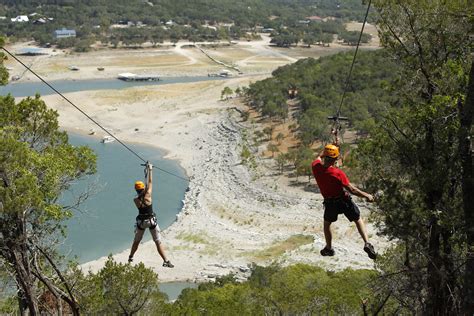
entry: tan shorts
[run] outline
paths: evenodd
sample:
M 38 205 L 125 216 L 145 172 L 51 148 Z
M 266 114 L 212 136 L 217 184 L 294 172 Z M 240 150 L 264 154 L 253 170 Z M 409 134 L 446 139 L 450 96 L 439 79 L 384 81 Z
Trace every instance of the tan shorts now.
M 136 242 L 140 242 L 143 237 L 145 230 L 145 229 L 149 228 L 150 234 L 151 232 L 152 237 L 155 242 L 161 243 L 161 237 L 159 225 L 157 224 L 156 219 L 157 218 L 153 217 L 149 219 L 141 220 L 137 219 L 135 225 L 135 236 L 134 241 Z

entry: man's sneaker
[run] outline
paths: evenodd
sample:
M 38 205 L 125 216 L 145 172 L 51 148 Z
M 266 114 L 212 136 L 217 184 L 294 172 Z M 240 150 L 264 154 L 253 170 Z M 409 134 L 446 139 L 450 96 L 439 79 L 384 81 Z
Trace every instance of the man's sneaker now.
M 368 254 L 369 258 L 374 260 L 376 259 L 377 255 L 374 249 L 373 245 L 368 242 L 366 243 L 365 244 L 363 250 Z
M 321 255 L 324 256 L 334 256 L 335 252 L 333 248 L 329 249 L 325 247 L 326 248 L 323 248 L 320 252 Z
M 168 260 L 166 261 L 164 261 L 162 266 L 165 267 L 172 268 L 175 266 Z
M 131 256 L 129 256 L 128 261 L 128 263 L 132 263 L 133 261 L 133 257 Z

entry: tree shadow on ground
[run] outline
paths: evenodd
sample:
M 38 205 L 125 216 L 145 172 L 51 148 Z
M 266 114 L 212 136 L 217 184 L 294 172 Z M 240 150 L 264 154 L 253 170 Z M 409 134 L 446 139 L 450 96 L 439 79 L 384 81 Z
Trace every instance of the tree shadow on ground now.
M 314 184 L 305 180 L 302 180 L 304 181 L 293 179 L 295 180 L 290 180 L 289 185 L 292 187 L 297 187 L 301 188 L 305 191 L 307 192 L 320 193 L 319 188 Z M 299 178 L 302 179 L 302 178 L 303 177 Z

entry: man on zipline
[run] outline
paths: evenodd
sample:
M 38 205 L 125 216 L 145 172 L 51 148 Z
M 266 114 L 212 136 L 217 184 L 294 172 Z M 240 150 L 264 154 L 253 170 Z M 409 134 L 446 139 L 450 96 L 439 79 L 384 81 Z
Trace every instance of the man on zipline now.
M 135 189 L 137 193 L 137 197 L 134 198 L 134 202 L 139 212 L 138 216 L 136 218 L 135 231 L 135 235 L 128 261 L 129 263 L 133 262 L 133 256 L 137 250 L 146 228 L 149 228 L 150 232 L 155 243 L 159 254 L 163 260 L 163 267 L 173 268 L 174 266 L 166 257 L 161 241 L 160 229 L 157 223 L 155 214 L 154 214 L 152 206 L 152 173 L 153 165 L 147 162 L 145 169 L 145 180 L 147 184 L 141 181 L 135 181 Z
M 335 166 L 335 164 L 339 156 L 338 140 L 336 135 L 336 144 L 326 145 L 323 152 L 312 164 L 312 171 L 324 200 L 324 231 L 326 246 L 319 252 L 323 256 L 334 256 L 335 252 L 332 246 L 332 234 L 330 226 L 333 222 L 337 221 L 338 215 L 343 213 L 349 221 L 354 221 L 359 232 L 365 244 L 363 249 L 371 259 L 375 260 L 377 255 L 372 244 L 369 243 L 365 225 L 360 216 L 360 212 L 357 206 L 352 200 L 347 191 L 357 196 L 365 198 L 369 202 L 374 202 L 374 197 L 370 194 L 365 192 L 352 185 L 344 172 Z

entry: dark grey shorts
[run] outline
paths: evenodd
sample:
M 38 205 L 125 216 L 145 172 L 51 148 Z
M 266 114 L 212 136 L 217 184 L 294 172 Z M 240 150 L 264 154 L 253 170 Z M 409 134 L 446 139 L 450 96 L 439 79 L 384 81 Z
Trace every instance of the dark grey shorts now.
M 324 220 L 329 222 L 333 222 L 337 221 L 339 214 L 344 214 L 349 221 L 357 221 L 360 217 L 360 212 L 358 206 L 354 203 L 350 197 L 346 197 L 338 199 L 327 199 L 323 202 L 325 210 L 324 215 Z

